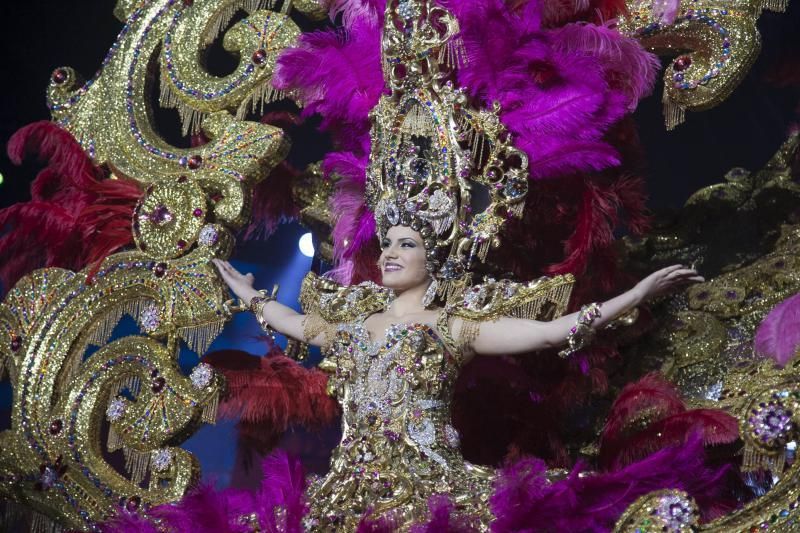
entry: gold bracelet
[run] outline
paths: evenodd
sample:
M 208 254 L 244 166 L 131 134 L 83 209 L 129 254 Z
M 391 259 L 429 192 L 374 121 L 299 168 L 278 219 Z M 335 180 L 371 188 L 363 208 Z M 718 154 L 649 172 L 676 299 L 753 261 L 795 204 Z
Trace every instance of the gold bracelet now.
M 601 316 L 600 309 L 602 304 L 598 303 L 591 303 L 593 304 L 583 306 L 578 313 L 576 325 L 571 328 L 566 340 L 567 340 L 568 347 L 559 352 L 559 357 L 566 358 L 584 348 L 591 342 L 595 335 L 595 331 L 592 327 L 592 323 Z
M 252 298 L 249 303 L 249 308 L 251 312 L 253 312 L 261 328 L 269 335 L 274 338 L 274 331 L 265 319 L 263 315 L 263 308 L 268 302 L 276 300 L 278 289 L 278 285 L 273 286 L 272 294 L 268 294 L 263 290 L 259 290 L 259 295 Z

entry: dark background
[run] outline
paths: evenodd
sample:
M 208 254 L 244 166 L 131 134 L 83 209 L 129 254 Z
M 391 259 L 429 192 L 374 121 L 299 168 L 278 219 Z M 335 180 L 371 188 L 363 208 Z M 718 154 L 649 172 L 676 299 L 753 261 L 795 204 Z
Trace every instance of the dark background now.
M 720 181 L 726 171 L 735 166 L 758 170 L 776 151 L 797 119 L 800 100 L 800 69 L 791 70 L 792 64 L 800 67 L 800 0 L 794 0 L 785 14 L 765 12 L 758 21 L 763 37 L 763 51 L 746 79 L 728 100 L 714 109 L 700 113 L 688 113 L 686 123 L 667 133 L 663 123 L 660 88 L 641 104 L 635 116 L 648 161 L 647 176 L 651 207 L 679 207 L 695 189 Z M 4 154 L 7 140 L 17 129 L 31 122 L 50 118 L 45 103 L 45 91 L 53 68 L 70 65 L 86 78 L 91 78 L 123 24 L 113 17 L 113 0 L 75 0 L 64 2 L 0 2 L 0 35 L 2 94 L 0 113 L 0 174 L 0 208 L 29 199 L 28 187 L 39 168 L 34 163 L 15 168 Z M 254 271 L 260 287 L 282 282 L 281 302 L 295 304 L 300 280 L 310 266 L 310 259 L 301 256 L 296 241 L 305 230 L 293 223 L 280 229 L 267 243 L 249 243 L 239 247 L 233 259 L 242 271 Z M 228 423 L 204 428 L 184 446 L 199 456 L 205 473 L 224 485 L 228 483 L 234 457 L 235 439 L 232 424 Z M 240 314 L 211 348 L 237 348 L 260 354 L 264 351 L 256 322 Z M 319 445 L 317 439 L 307 439 L 299 433 L 289 433 L 282 444 L 303 455 L 312 470 L 323 469 L 327 459 L 319 453 L 336 441 L 335 429 L 318 436 L 328 444 Z M 0 383 L 0 428 L 7 427 L 11 390 L 8 381 Z M 190 368 L 196 361 L 196 356 L 184 354 L 181 363 Z M 306 153 L 324 151 L 324 145 L 300 147 Z M 135 325 L 122 323 L 118 335 Z
M 635 116 L 649 164 L 647 174 L 651 206 L 679 206 L 693 191 L 703 185 L 717 182 L 734 165 L 756 170 L 772 155 L 785 137 L 789 125 L 796 120 L 800 95 L 800 68 L 794 70 L 795 87 L 775 78 L 775 72 L 791 64 L 800 66 L 800 2 L 794 0 L 784 14 L 765 11 L 759 20 L 763 41 L 762 52 L 750 73 L 733 95 L 716 108 L 700 113 L 687 113 L 687 122 L 668 133 L 663 124 L 660 88 L 642 102 Z M 50 118 L 45 103 L 45 93 L 51 71 L 58 66 L 72 66 L 87 79 L 93 75 L 123 24 L 112 15 L 113 2 L 109 0 L 74 0 L 65 2 L 18 1 L 0 2 L 0 24 L 2 99 L 0 114 L 0 171 L 4 178 L 0 191 L 0 208 L 29 198 L 28 185 L 37 170 L 35 166 L 13 167 L 5 155 L 5 144 L 12 133 L 27 123 Z

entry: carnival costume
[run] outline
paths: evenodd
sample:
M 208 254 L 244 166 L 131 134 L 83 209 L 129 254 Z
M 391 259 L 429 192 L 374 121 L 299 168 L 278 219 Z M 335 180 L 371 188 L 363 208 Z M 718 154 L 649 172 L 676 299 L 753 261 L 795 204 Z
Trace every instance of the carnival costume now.
M 782 472 L 785 448 L 796 433 L 797 373 L 789 362 L 800 339 L 783 335 L 800 300 L 788 297 L 766 320 L 755 343 L 786 369 L 742 367 L 713 394 L 730 413 L 703 402 L 685 403 L 674 386 L 653 373 L 626 385 L 611 407 L 596 448 L 579 452 L 595 459 L 598 472 L 550 470 L 533 450 L 566 463 L 566 447 L 556 435 L 565 413 L 609 386 L 603 365 L 615 351 L 602 341 L 592 346 L 599 304 L 583 306 L 561 352 L 528 356 L 535 369 L 557 366 L 545 379 L 564 379 L 548 389 L 523 383 L 522 413 L 538 413 L 508 447 L 514 450 L 498 470 L 468 462 L 464 456 L 500 458 L 463 444 L 485 420 L 471 391 L 465 392 L 475 411 L 455 417 L 460 373 L 482 324 L 505 316 L 552 321 L 598 286 L 618 282 L 612 244 L 619 210 L 633 235 L 646 227 L 641 181 L 626 175 L 632 137 L 623 120 L 652 88 L 658 62 L 639 42 L 671 49 L 689 41 L 703 43 L 703 58 L 681 55 L 667 72 L 664 99 L 668 127 L 681 122 L 685 109 L 703 109 L 728 95 L 751 62 L 758 44 L 757 7 L 683 6 L 676 2 L 634 3 L 630 12 L 612 2 L 465 0 L 364 0 L 284 3 L 284 13 L 260 9 L 261 2 L 161 1 L 144 6 L 122 1 L 116 9 L 128 22 L 103 66 L 115 75 L 77 86 L 71 69 L 54 71 L 48 101 L 57 124 L 36 124 L 19 133 L 9 148 L 15 161 L 37 148 L 52 164 L 36 180 L 34 205 L 6 209 L 0 219 L 20 226 L 0 239 L 0 251 L 20 253 L 19 260 L 2 265 L 0 273 L 9 284 L 33 267 L 48 266 L 18 281 L 0 310 L 0 325 L 10 338 L 0 353 L 21 389 L 14 411 L 14 430 L 1 434 L 15 460 L 0 462 L 1 494 L 44 510 L 71 527 L 129 531 L 477 531 L 689 531 L 703 520 L 719 519 L 721 529 L 757 523 L 738 510 L 745 481 L 705 462 L 703 446 L 745 443 L 742 469 Z M 301 292 L 305 339 L 290 339 L 286 355 L 304 354 L 303 341 L 323 339 L 323 360 L 311 371 L 279 352 L 255 361 L 237 352 L 211 353 L 185 378 L 171 360 L 181 340 L 201 355 L 240 303 L 226 300 L 209 259 L 231 254 L 234 228 L 241 227 L 252 209 L 257 221 L 248 234 L 299 214 L 321 240 L 334 270 L 305 277 Z M 298 461 L 279 453 L 266 457 L 262 485 L 256 492 L 195 486 L 198 472 L 191 455 L 176 446 L 202 421 L 213 421 L 220 400 L 221 415 L 241 419 L 239 428 L 265 451 L 289 425 L 322 426 L 342 416 L 342 435 L 325 476 L 306 479 Z M 364 321 L 392 305 L 393 293 L 375 283 L 375 239 L 397 224 L 421 234 L 431 283 L 422 304 L 438 311 L 435 324 L 395 323 L 372 338 Z M 286 162 L 286 133 L 299 119 L 284 113 L 268 113 L 261 124 L 240 120 L 266 102 L 285 96 L 302 105 L 304 118 L 318 113 L 335 146 L 320 164 L 296 173 Z M 191 150 L 167 146 L 149 126 L 145 98 L 150 63 L 158 55 L 161 106 L 178 108 L 186 132 L 195 134 Z M 197 50 L 214 39 L 240 6 L 250 14 L 225 36 L 225 45 L 246 60 L 220 82 L 202 71 Z M 765 258 L 781 288 L 770 304 L 800 288 L 796 275 L 784 275 L 797 243 L 789 229 Z M 702 329 L 706 356 L 727 353 L 719 329 L 706 317 L 688 314 L 671 342 L 689 344 Z M 753 516 L 788 525 L 797 513 L 796 487 L 779 484 Z M 761 319 L 768 307 L 734 281 L 689 296 L 689 304 L 749 301 Z M 793 136 L 753 191 L 773 185 L 798 196 L 789 176 L 798 143 Z M 322 4 L 338 29 L 302 34 L 285 12 L 294 9 L 314 19 Z M 106 344 L 123 311 L 137 318 L 144 335 Z M 20 234 L 49 242 L 47 260 L 20 248 Z M 102 435 L 109 453 L 122 451 L 127 478 L 116 472 L 99 450 Z M 61 233 L 50 235 L 51 224 L 37 220 L 37 209 L 61 213 Z M 264 293 L 248 305 L 269 334 L 262 310 L 274 296 Z M 76 234 L 98 238 L 76 252 L 60 241 Z M 628 327 L 638 319 L 635 311 L 611 323 Z M 65 197 L 80 216 L 56 210 Z M 100 346 L 96 356 L 82 361 L 88 345 Z M 249 188 L 268 171 L 251 202 Z M 761 403 L 750 403 L 747 391 L 758 389 Z M 631 257 L 651 252 L 628 244 Z M 736 465 L 738 450 L 719 462 Z M 518 388 L 508 372 L 502 388 Z M 625 13 L 620 28 L 606 20 Z M 47 196 L 49 182 L 64 195 Z M 743 182 L 730 178 L 740 199 Z M 736 314 L 720 303 L 714 312 Z

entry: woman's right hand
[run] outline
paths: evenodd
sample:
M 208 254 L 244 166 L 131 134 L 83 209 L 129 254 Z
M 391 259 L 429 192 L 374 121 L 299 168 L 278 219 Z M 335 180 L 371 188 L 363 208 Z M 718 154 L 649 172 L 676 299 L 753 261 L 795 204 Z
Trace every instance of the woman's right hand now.
M 259 294 L 254 288 L 254 277 L 252 273 L 242 274 L 232 266 L 229 262 L 216 259 L 211 260 L 217 268 L 221 276 L 232 292 L 248 306 L 251 299 Z

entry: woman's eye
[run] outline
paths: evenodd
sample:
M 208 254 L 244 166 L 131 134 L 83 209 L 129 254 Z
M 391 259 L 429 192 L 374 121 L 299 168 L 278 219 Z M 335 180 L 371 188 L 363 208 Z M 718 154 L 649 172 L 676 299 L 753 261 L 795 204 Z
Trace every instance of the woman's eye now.
M 401 245 L 404 247 L 407 247 L 412 248 L 416 247 L 416 245 L 415 243 L 405 242 Z
M 389 241 L 383 241 L 381 244 L 381 248 L 386 248 L 390 245 Z

